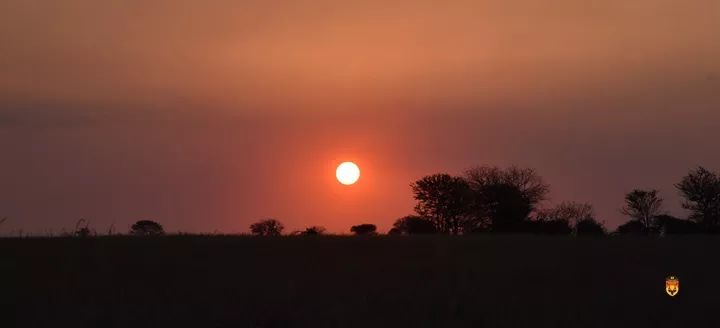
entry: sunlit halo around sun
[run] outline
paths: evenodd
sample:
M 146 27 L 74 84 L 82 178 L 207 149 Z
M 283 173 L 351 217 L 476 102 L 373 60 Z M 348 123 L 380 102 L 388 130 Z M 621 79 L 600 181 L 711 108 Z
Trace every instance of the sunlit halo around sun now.
M 341 183 L 345 185 L 351 185 L 357 182 L 360 176 L 360 169 L 355 163 L 351 162 L 343 162 L 338 166 L 336 170 L 336 174 L 337 180 Z

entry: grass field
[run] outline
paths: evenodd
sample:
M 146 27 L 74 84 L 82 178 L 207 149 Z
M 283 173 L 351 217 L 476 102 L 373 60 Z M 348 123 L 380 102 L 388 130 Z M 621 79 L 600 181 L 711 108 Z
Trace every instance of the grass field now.
M 720 238 L 698 237 L 576 239 L 571 237 L 495 236 L 452 238 L 443 236 L 354 238 L 350 237 L 291 237 L 263 238 L 220 236 L 169 236 L 157 238 L 106 237 L 82 239 L 64 238 L 0 239 L 2 327 L 422 327 L 720 327 Z M 680 294 L 672 299 L 664 293 L 664 278 L 672 273 L 681 280 Z

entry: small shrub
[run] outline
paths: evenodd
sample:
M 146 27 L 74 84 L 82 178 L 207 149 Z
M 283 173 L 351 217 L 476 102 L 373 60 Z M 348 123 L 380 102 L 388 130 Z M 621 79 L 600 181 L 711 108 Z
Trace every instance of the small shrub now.
M 89 221 L 88 221 L 84 219 L 80 219 L 76 224 L 75 230 L 73 234 L 74 236 L 78 237 L 85 238 L 90 236 L 91 232 L 89 228 Z

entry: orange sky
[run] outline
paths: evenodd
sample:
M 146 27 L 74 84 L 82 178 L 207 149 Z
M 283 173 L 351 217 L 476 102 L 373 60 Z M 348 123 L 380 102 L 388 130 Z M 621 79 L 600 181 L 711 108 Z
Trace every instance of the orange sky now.
M 46 231 L 73 227 L 77 218 L 88 216 L 99 231 L 114 223 L 121 231 L 134 220 L 153 217 L 173 231 L 246 231 L 249 223 L 265 215 L 279 218 L 292 230 L 315 224 L 345 233 L 353 223 L 372 222 L 385 231 L 395 218 L 413 211 L 409 183 L 423 175 L 443 171 L 454 173 L 478 164 L 533 166 L 553 186 L 550 204 L 567 199 L 594 203 L 600 218 L 613 227 L 621 222 L 622 194 L 634 187 L 660 188 L 672 212 L 681 215 L 673 185 L 691 167 L 700 164 L 720 170 L 716 141 L 720 138 L 720 3 L 713 0 L 568 1 L 499 0 L 477 1 L 285 1 L 45 1 L 11 0 L 0 3 L 0 185 L 0 215 L 12 217 L 0 230 Z M 359 185 L 348 188 L 334 182 L 334 166 L 345 159 L 357 162 L 363 171 Z

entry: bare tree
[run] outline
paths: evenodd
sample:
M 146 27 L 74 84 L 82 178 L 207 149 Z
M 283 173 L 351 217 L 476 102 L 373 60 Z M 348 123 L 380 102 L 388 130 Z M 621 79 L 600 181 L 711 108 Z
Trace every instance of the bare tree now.
M 720 223 L 720 176 L 716 173 L 702 167 L 698 167 L 683 178 L 681 182 L 675 185 L 684 199 L 683 207 L 691 211 L 690 219 L 699 223 L 706 229 L 715 229 Z
M 625 197 L 625 205 L 620 212 L 630 217 L 631 219 L 636 220 L 640 223 L 644 233 L 649 233 L 654 225 L 654 218 L 661 214 L 663 199 L 658 196 L 658 190 L 640 190 L 636 189 L 629 193 Z
M 498 167 L 488 166 L 481 166 L 467 170 L 465 175 L 467 180 L 470 184 L 475 189 L 491 185 L 509 185 L 518 189 L 527 200 L 529 202 L 534 205 L 545 199 L 549 191 L 549 187 L 533 168 L 521 168 L 514 166 L 504 169 Z

